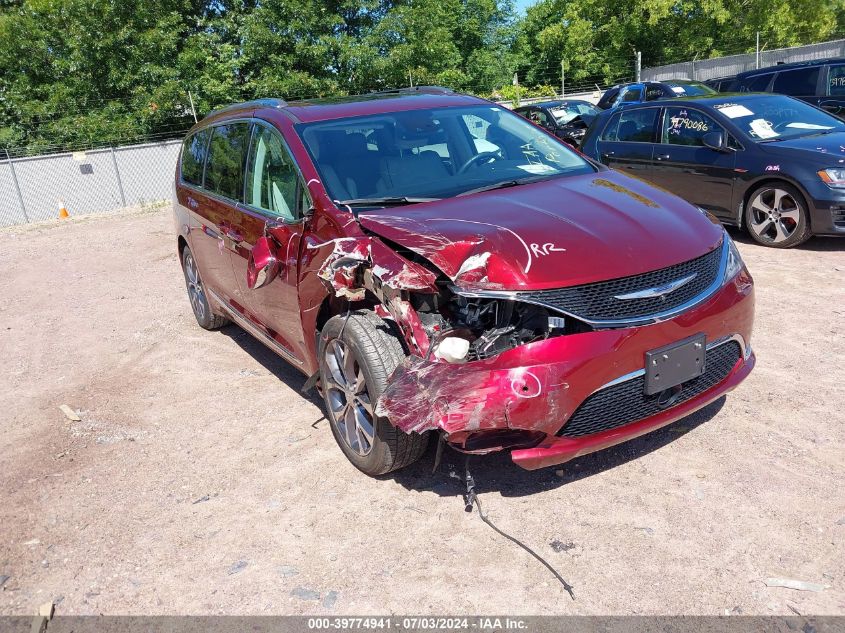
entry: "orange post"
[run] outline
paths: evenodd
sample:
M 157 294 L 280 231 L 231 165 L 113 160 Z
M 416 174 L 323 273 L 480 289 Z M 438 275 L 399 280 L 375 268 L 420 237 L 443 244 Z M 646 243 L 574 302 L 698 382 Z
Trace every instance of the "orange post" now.
M 58 217 L 61 219 L 69 218 L 69 214 L 62 200 L 59 200 L 59 213 Z

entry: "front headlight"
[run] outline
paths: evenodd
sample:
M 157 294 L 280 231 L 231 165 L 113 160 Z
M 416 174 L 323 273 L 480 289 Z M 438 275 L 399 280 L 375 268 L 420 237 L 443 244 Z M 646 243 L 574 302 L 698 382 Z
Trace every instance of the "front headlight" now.
M 742 269 L 744 267 L 744 263 L 738 250 L 734 242 L 730 237 L 726 231 L 724 237 L 728 244 L 728 257 L 723 282 L 726 283 L 733 279 Z
M 823 170 L 817 172 L 822 181 L 832 188 L 845 188 L 845 169 L 841 168 L 831 168 Z

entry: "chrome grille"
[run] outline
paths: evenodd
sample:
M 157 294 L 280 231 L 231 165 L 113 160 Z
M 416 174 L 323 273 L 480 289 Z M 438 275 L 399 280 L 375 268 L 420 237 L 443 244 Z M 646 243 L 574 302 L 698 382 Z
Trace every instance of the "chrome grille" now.
M 615 321 L 645 319 L 680 307 L 707 291 L 720 275 L 723 245 L 704 255 L 689 261 L 648 273 L 595 283 L 550 290 L 519 292 L 517 299 L 540 304 L 558 310 L 589 322 Z M 693 279 L 675 290 L 661 296 L 627 299 L 619 299 L 615 297 L 663 286 L 690 276 L 695 275 Z

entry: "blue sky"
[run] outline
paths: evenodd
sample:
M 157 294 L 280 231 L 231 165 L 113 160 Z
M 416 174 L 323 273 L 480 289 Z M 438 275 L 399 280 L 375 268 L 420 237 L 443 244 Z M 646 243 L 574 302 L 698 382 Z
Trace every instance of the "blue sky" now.
M 525 12 L 525 8 L 535 3 L 538 0 L 515 0 L 515 5 L 517 12 L 522 16 Z

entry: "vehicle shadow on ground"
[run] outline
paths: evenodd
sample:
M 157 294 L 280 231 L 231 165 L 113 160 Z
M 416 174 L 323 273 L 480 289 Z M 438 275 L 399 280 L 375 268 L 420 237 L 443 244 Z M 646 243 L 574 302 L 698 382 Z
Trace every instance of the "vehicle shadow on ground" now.
M 235 324 L 229 324 L 218 331 L 229 338 L 274 376 L 302 397 L 308 400 L 324 413 L 323 400 L 314 388 L 306 394 L 301 393 L 301 389 L 305 385 L 307 377 L 302 373 L 247 332 Z M 319 418 L 315 422 L 319 421 L 325 418 Z
M 790 250 L 817 251 L 845 251 L 845 238 L 834 237 L 814 236 L 804 243 Z M 770 248 L 757 243 L 750 236 L 746 231 L 733 227 L 726 227 L 734 241 L 759 248 L 765 249 Z
M 607 471 L 659 449 L 714 418 L 725 404 L 724 396 L 706 407 L 668 426 L 616 446 L 575 459 L 560 466 L 533 471 L 527 471 L 515 465 L 507 451 L 471 458 L 470 467 L 478 493 L 497 492 L 506 497 L 526 496 L 561 487 L 569 483 Z M 383 480 L 393 480 L 411 491 L 433 491 L 442 497 L 460 497 L 465 491 L 465 486 L 459 478 L 464 472 L 465 456 L 445 446 L 437 472 L 432 472 L 436 454 L 436 438 L 432 437 L 427 450 L 418 462 L 400 471 L 383 476 Z M 315 389 L 306 394 L 301 394 L 301 389 L 307 380 L 305 376 L 237 325 L 229 325 L 219 330 L 279 380 L 316 406 L 323 415 L 311 424 L 326 423 L 324 402 Z
M 604 450 L 577 458 L 560 466 L 531 471 L 524 470 L 511 461 L 509 452 L 501 452 L 484 456 L 472 456 L 470 463 L 470 468 L 478 493 L 497 492 L 506 497 L 521 497 L 547 491 L 601 473 L 639 458 L 663 447 L 717 416 L 725 403 L 727 397 L 723 396 L 713 403 L 674 423 L 643 436 Z M 395 481 L 410 490 L 421 491 L 431 491 L 445 497 L 460 496 L 465 492 L 465 485 L 455 476 L 461 476 L 464 470 L 465 456 L 445 447 L 438 471 L 432 473 L 436 451 L 436 441 L 432 441 L 427 451 L 420 461 L 405 469 L 383 477 Z

